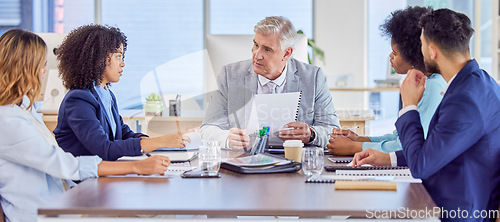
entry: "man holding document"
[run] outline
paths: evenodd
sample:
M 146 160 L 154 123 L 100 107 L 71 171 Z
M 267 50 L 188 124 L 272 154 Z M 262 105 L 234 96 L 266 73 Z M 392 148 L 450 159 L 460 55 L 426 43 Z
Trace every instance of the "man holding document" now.
M 226 147 L 234 149 L 242 149 L 250 144 L 250 132 L 246 129 L 252 129 L 251 125 L 255 125 L 259 120 L 252 117 L 252 99 L 257 94 L 276 94 L 300 92 L 298 112 L 292 121 L 274 130 L 278 133 L 271 135 L 271 140 L 301 140 L 303 143 L 324 146 L 328 143 L 329 134 L 333 129 L 341 127 L 326 83 L 326 79 L 319 67 L 309 65 L 292 58 L 294 40 L 297 34 L 293 24 L 287 19 L 283 17 L 267 17 L 259 22 L 254 28 L 255 36 L 252 51 L 252 59 L 238 62 L 224 66 L 217 78 L 218 90 L 213 94 L 200 130 L 201 135 L 204 140 L 215 140 Z

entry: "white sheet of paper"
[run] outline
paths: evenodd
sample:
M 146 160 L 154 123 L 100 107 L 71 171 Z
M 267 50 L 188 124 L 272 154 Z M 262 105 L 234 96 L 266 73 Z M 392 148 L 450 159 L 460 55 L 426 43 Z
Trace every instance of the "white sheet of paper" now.
M 178 147 L 174 148 L 160 148 L 156 150 L 158 151 L 174 151 L 189 150 L 187 151 L 193 150 L 197 150 L 201 146 L 202 140 L 202 139 L 198 132 L 191 132 L 186 134 L 190 139 L 192 141 L 185 146 L 187 147 L 181 148 Z
M 186 171 L 190 170 L 195 169 L 189 162 L 184 162 L 182 163 L 171 163 L 168 167 L 164 174 L 160 175 L 161 174 L 147 175 L 130 174 L 126 175 L 115 175 L 109 177 L 166 177 L 170 178 L 179 176 Z
M 279 130 L 283 128 L 285 124 L 295 121 L 300 100 L 300 92 L 294 92 L 292 93 L 268 94 L 259 94 L 255 95 L 252 102 L 252 106 L 249 121 L 247 125 L 247 132 L 250 134 L 256 130 L 266 126 L 270 126 L 269 139 L 269 145 L 282 145 L 283 141 L 278 136 Z
M 183 161 L 187 161 L 193 158 L 193 157 L 197 152 L 190 151 L 184 152 L 186 151 L 154 151 L 149 153 L 152 155 L 161 155 L 169 157 L 170 161 L 174 161 L 176 162 Z M 118 159 L 118 160 L 123 161 L 134 161 L 146 159 L 147 158 L 146 154 L 141 156 L 124 156 Z

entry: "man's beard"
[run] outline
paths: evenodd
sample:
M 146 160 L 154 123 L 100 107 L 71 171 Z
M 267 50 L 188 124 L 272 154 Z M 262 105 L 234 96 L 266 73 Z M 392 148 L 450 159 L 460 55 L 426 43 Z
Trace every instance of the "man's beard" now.
M 433 74 L 431 73 L 439 73 L 439 74 L 441 73 L 438 66 L 437 65 L 434 61 L 428 61 L 424 59 L 424 63 L 426 70 L 426 72 Z

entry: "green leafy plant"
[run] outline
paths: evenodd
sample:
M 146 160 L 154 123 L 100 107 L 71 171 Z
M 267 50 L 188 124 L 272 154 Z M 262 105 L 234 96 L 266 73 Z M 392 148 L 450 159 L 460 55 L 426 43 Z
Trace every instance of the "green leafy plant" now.
M 325 62 L 324 57 L 324 51 L 317 46 L 314 40 L 315 39 L 308 39 L 308 46 L 312 48 L 313 52 L 313 55 L 318 57 L 318 59 L 324 63 Z M 311 56 L 308 53 L 308 60 L 309 64 L 312 64 Z M 303 34 L 305 33 L 301 30 L 298 30 L 297 33 L 299 34 Z
M 146 101 L 161 101 L 161 100 L 160 96 L 154 93 L 151 93 L 146 99 Z

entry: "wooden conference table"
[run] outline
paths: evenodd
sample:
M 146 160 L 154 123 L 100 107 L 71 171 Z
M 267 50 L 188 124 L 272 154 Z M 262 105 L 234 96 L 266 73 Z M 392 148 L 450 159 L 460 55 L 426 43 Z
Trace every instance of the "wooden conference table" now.
M 335 215 L 350 215 L 354 217 L 367 217 L 367 210 L 396 210 L 400 209 L 421 210 L 431 210 L 436 206 L 422 184 L 398 183 L 397 191 L 335 191 L 333 183 L 305 183 L 306 176 L 301 171 L 293 173 L 244 175 L 221 169 L 222 178 L 184 179 L 180 177 L 168 178 L 136 177 L 105 177 L 88 179 L 38 210 L 40 215 L 52 216 L 64 214 L 83 214 L 107 216 L 162 215 L 177 215 L 242 216 L 282 216 L 323 217 Z M 326 165 L 331 165 L 325 156 Z

